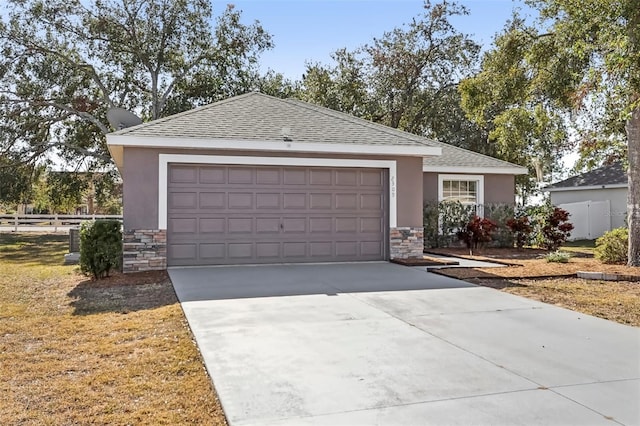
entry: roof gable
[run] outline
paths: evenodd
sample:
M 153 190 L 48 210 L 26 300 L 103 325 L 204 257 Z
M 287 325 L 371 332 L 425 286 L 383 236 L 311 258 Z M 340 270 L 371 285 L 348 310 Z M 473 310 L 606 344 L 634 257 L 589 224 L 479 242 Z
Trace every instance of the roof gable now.
M 145 146 L 161 139 L 179 139 L 182 147 L 206 147 L 203 141 L 218 141 L 216 148 L 227 144 L 229 149 L 246 149 L 259 143 L 260 149 L 282 150 L 283 140 L 288 143 L 289 150 L 312 150 L 314 144 L 326 147 L 336 146 L 335 152 L 409 155 L 424 156 L 423 170 L 428 171 L 444 171 L 448 168 L 455 168 L 459 172 L 478 172 L 477 168 L 488 168 L 496 173 L 526 174 L 526 168 L 376 123 L 347 114 L 294 99 L 282 99 L 256 92 L 252 92 L 111 133 L 106 138 L 112 152 L 117 151 L 111 147 L 124 145 L 124 140 L 144 141 Z M 341 151 L 337 146 L 348 148 Z
M 291 140 L 298 142 L 325 143 L 344 143 L 388 145 L 434 146 L 431 140 L 329 109 L 294 99 L 282 99 L 256 92 L 251 92 L 181 113 L 118 131 L 111 134 L 141 137 L 157 137 L 202 138 L 232 140 L 283 141 L 283 128 L 287 128 Z

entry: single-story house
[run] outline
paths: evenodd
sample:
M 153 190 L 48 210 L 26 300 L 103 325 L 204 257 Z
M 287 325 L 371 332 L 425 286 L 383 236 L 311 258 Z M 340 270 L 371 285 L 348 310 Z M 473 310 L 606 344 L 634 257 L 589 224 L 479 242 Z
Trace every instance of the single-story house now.
M 616 162 L 566 179 L 543 188 L 543 190 L 549 192 L 551 203 L 566 210 L 571 214 L 570 220 L 575 225 L 570 238 L 574 239 L 596 239 L 611 229 L 626 226 L 628 183 L 627 173 L 622 163 Z
M 107 135 L 108 147 L 123 178 L 124 230 L 124 271 L 163 269 L 169 266 L 384 260 L 399 258 L 422 257 L 423 248 L 423 203 L 425 198 L 452 199 L 481 203 L 514 201 L 514 174 L 527 173 L 524 168 L 298 100 L 277 98 L 254 92 L 232 98 L 161 119 L 120 130 Z

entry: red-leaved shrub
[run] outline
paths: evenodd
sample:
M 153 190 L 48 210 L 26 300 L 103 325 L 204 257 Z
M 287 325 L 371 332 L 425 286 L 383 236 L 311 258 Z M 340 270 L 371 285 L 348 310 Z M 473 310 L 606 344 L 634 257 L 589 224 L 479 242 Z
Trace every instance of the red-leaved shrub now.
M 473 215 L 464 227 L 457 232 L 457 236 L 459 240 L 464 241 L 471 254 L 472 254 L 474 249 L 476 249 L 480 243 L 489 242 L 492 240 L 491 233 L 497 226 L 494 222 L 488 219 Z
M 517 248 L 521 249 L 530 242 L 532 231 L 533 233 L 533 226 L 531 225 L 527 216 L 520 216 L 508 220 L 506 224 L 514 235 Z
M 570 215 L 567 211 L 557 207 L 554 207 L 553 211 L 545 218 L 541 230 L 542 237 L 541 242 L 541 247 L 549 251 L 555 251 L 566 241 L 574 227 L 568 220 Z

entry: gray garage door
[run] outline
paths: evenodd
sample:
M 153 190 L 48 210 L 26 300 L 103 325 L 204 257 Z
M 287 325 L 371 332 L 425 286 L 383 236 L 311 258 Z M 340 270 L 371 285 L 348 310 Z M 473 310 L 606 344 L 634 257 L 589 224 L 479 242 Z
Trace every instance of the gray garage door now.
M 379 169 L 288 167 L 263 167 L 173 164 L 169 166 L 168 183 L 168 265 L 173 266 L 264 263 L 383 260 L 386 252 L 387 205 L 386 194 L 386 171 Z

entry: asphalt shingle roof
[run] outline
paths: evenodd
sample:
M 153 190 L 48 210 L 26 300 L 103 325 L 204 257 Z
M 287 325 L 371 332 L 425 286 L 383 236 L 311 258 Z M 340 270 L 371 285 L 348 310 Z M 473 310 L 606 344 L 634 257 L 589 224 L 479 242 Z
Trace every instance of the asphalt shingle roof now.
M 627 172 L 621 163 L 614 163 L 572 177 L 545 187 L 544 189 L 571 188 L 575 188 L 597 186 L 615 185 L 628 183 Z
M 343 113 L 294 99 L 281 99 L 256 92 L 252 92 L 174 115 L 118 131 L 112 134 L 140 137 L 163 137 L 184 139 L 187 146 L 189 139 L 206 139 L 274 141 L 282 142 L 283 137 L 282 132 L 283 128 L 290 128 L 290 138 L 296 142 L 371 145 L 413 146 L 442 147 L 442 155 L 438 157 L 429 157 L 424 160 L 425 166 L 433 166 L 491 168 L 520 167 L 513 164 L 372 122 Z

